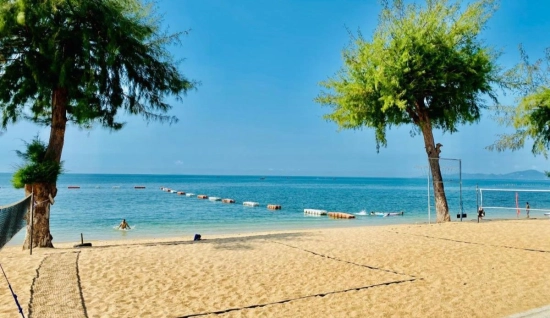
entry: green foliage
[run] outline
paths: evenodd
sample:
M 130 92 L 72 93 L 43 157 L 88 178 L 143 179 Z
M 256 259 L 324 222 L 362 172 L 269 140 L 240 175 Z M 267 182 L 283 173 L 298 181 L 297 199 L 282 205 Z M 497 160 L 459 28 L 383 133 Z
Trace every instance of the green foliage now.
M 413 132 L 424 126 L 431 127 L 452 133 L 457 132 L 457 125 L 479 121 L 481 109 L 486 107 L 481 97 L 488 96 L 496 101 L 493 84 L 500 84 L 499 69 L 496 64 L 497 54 L 483 44 L 477 37 L 496 8 L 494 0 L 479 0 L 471 3 L 462 10 L 460 1 L 450 3 L 446 0 L 426 0 L 425 6 L 410 4 L 406 5 L 400 0 L 391 2 L 383 1 L 383 7 L 378 26 L 369 42 L 359 33 L 356 37 L 352 35 L 352 43 L 343 52 L 344 67 L 333 77 L 320 84 L 325 90 L 316 98 L 316 102 L 332 107 L 333 111 L 324 118 L 336 122 L 340 128 L 356 129 L 364 126 L 375 129 L 377 146 L 386 146 L 386 129 L 394 125 L 413 124 Z
M 24 188 L 25 184 L 23 175 L 24 173 L 22 169 L 19 169 L 14 172 L 14 173 L 11 180 L 12 184 L 16 189 L 20 189 Z
M 12 183 L 15 188 L 23 188 L 25 184 L 44 183 L 55 183 L 58 177 L 62 172 L 62 162 L 59 163 L 55 161 L 45 159 L 45 156 L 47 147 L 37 136 L 29 143 L 25 142 L 26 150 L 25 152 L 17 151 L 17 155 L 24 160 L 25 163 L 17 169 L 12 178 Z
M 550 147 L 550 48 L 546 49 L 545 57 L 537 60 L 533 63 L 529 63 L 529 58 L 521 45 L 520 45 L 521 62 L 506 75 L 515 83 L 513 92 L 518 96 L 516 107 L 506 107 L 502 106 L 496 111 L 498 121 L 503 125 L 513 127 L 516 132 L 509 134 L 505 134 L 499 135 L 499 139 L 492 145 L 486 148 L 490 150 L 502 151 L 507 150 L 518 150 L 524 147 L 527 141 L 533 141 L 532 153 L 536 155 L 542 154 L 547 158 L 547 152 Z
M 117 121 L 117 114 L 123 112 L 142 115 L 147 120 L 157 120 L 163 122 L 174 122 L 178 119 L 164 114 L 172 107 L 163 100 L 172 95 L 179 101 L 188 90 L 194 88 L 196 83 L 188 80 L 181 74 L 167 49 L 168 45 L 177 44 L 184 33 L 167 34 L 160 29 L 161 22 L 152 5 L 143 3 L 139 0 L 18 0 L 2 2 L 0 6 L 0 92 L 1 129 L 21 118 L 29 119 L 39 124 L 50 125 L 52 118 L 52 91 L 62 89 L 67 92 L 68 104 L 66 115 L 68 120 L 81 127 L 89 127 L 96 123 L 111 129 L 121 129 L 124 123 Z

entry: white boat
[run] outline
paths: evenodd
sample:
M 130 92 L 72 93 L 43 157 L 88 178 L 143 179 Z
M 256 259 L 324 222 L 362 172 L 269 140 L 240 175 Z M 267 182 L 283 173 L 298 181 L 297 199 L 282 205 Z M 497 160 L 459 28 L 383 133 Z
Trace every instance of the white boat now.
M 221 201 L 221 198 L 219 197 L 209 197 L 209 200 L 212 201 Z
M 306 214 L 313 215 L 327 215 L 327 211 L 326 210 L 312 209 L 304 209 L 304 213 Z
M 246 201 L 244 203 L 243 201 L 243 206 L 247 206 L 254 207 L 259 206 L 259 203 L 258 202 Z
M 370 212 L 370 215 L 377 216 L 381 216 L 385 217 L 390 216 L 403 216 L 404 214 L 404 212 L 400 211 L 402 212 Z
M 192 193 L 186 193 L 185 196 L 190 197 L 194 196 L 196 194 Z

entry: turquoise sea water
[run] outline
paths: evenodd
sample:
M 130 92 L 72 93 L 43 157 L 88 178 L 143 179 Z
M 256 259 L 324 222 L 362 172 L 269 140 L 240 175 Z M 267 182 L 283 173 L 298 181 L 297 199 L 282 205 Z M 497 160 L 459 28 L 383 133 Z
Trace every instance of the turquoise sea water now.
M 192 238 L 196 232 L 206 238 L 213 234 L 226 234 L 273 230 L 343 227 L 405 223 L 428 222 L 428 188 L 426 179 L 315 177 L 206 176 L 64 174 L 58 180 L 58 193 L 51 211 L 51 231 L 55 242 L 78 242 L 82 232 L 86 240 L 173 237 Z M 475 220 L 476 202 L 476 185 L 483 188 L 540 189 L 550 190 L 550 181 L 484 180 L 462 180 L 463 211 L 469 216 L 462 221 Z M 516 218 L 515 192 L 483 192 L 484 206 L 503 206 L 511 209 L 486 209 L 487 218 Z M 394 217 L 378 217 L 358 214 L 355 219 L 345 220 L 303 215 L 304 208 L 353 213 L 376 211 L 405 211 L 404 216 Z M 525 217 L 525 201 L 530 201 L 531 217 L 544 217 L 543 212 L 533 209 L 550 209 L 550 192 L 518 192 L 521 211 L 520 217 Z M 24 197 L 24 191 L 13 189 L 10 183 L 11 174 L 0 174 L 0 206 L 7 205 Z M 460 188 L 458 180 L 449 180 L 445 187 L 453 222 L 461 209 L 459 198 Z M 178 195 L 161 191 L 161 187 L 237 200 L 235 204 L 227 204 Z M 120 231 L 115 229 L 124 217 L 133 228 L 129 231 Z M 22 230 L 9 244 L 21 244 L 25 235 Z M 253 201 L 261 203 L 259 207 L 244 207 L 242 201 Z M 280 204 L 283 210 L 270 211 L 266 208 L 267 204 Z M 431 220 L 435 220 L 433 195 L 430 200 Z M 67 189 L 71 185 L 78 185 L 80 189 Z M 146 186 L 138 191 L 133 186 Z

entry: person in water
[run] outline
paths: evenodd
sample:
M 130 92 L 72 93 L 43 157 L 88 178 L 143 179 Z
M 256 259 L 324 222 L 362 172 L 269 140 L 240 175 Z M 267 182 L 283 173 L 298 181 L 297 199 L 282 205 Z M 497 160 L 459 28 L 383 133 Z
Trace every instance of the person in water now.
M 131 229 L 128 223 L 127 223 L 125 219 L 124 218 L 118 227 L 120 229 Z
M 526 214 L 528 219 L 530 217 L 529 212 L 530 214 L 530 207 L 529 202 L 526 202 Z

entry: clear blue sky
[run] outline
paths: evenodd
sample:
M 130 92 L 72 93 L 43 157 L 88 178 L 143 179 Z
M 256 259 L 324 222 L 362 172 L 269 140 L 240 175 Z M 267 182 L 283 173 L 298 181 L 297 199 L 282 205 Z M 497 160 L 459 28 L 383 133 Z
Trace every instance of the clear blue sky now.
M 345 26 L 352 30 L 360 29 L 365 36 L 370 36 L 376 25 L 380 7 L 375 0 L 235 0 L 165 0 L 159 2 L 159 12 L 164 13 L 165 24 L 171 31 L 192 30 L 180 46 L 171 49 L 177 59 L 186 59 L 180 66 L 185 76 L 203 82 L 198 90 L 190 92 L 182 103 L 175 103 L 171 113 L 181 120 L 172 126 L 155 123 L 146 124 L 140 117 L 127 118 L 128 125 L 121 131 L 112 133 L 98 128 L 86 132 L 71 126 L 67 132 L 63 158 L 67 172 L 78 173 L 210 174 L 259 175 L 300 175 L 406 177 L 423 174 L 417 166 L 425 166 L 427 161 L 421 136 L 409 137 L 410 127 L 392 128 L 388 135 L 388 147 L 376 152 L 373 131 L 367 130 L 338 132 L 337 126 L 321 117 L 330 110 L 313 102 L 320 90 L 318 83 L 333 75 L 341 66 L 341 50 L 350 40 Z M 532 59 L 541 57 L 545 47 L 550 46 L 550 0 L 504 0 L 482 36 L 486 43 L 502 50 L 501 65 L 510 66 L 519 60 L 517 45 L 523 43 Z M 441 157 L 462 158 L 463 172 L 501 173 L 529 169 L 550 170 L 550 166 L 543 157 L 534 157 L 528 149 L 516 152 L 492 153 L 483 148 L 495 141 L 496 135 L 506 131 L 486 116 L 478 124 L 461 127 L 459 132 L 452 135 L 435 132 L 436 141 L 443 144 Z M 0 137 L 0 172 L 12 172 L 19 161 L 13 150 L 23 148 L 22 140 L 30 140 L 37 132 L 46 141 L 49 130 L 19 121 Z

